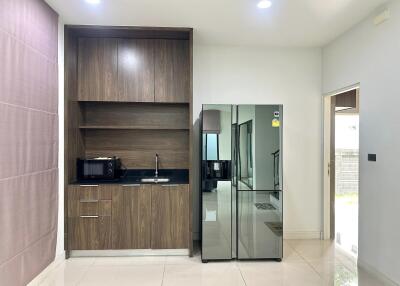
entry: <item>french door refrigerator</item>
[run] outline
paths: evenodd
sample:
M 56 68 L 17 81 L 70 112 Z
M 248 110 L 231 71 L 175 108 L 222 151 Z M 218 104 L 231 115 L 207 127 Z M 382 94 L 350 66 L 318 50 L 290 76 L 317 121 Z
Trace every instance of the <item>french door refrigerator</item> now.
M 203 105 L 201 116 L 200 136 L 201 156 L 201 190 L 200 194 L 201 208 L 201 245 L 202 261 L 238 259 L 272 259 L 281 260 L 283 253 L 283 227 L 282 168 L 282 143 L 283 105 Z

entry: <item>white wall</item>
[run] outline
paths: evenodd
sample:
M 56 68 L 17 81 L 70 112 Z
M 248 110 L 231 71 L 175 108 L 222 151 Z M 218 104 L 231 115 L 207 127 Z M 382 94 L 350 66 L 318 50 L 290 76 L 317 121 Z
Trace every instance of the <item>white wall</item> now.
M 372 21 L 373 17 L 370 17 L 324 48 L 323 53 L 323 92 L 330 92 L 360 82 L 360 172 L 359 247 L 359 261 L 361 265 L 369 266 L 400 284 L 400 249 L 399 245 L 400 237 L 400 190 L 398 182 L 400 171 L 400 128 L 400 88 L 399 84 L 400 68 L 400 1 L 393 1 L 388 4 L 391 11 L 391 19 L 379 26 L 374 26 Z M 367 162 L 367 153 L 377 153 L 377 162 Z
M 261 48 L 241 47 L 207 46 L 194 45 L 194 88 L 195 160 L 194 165 L 198 167 L 198 146 L 199 124 L 198 119 L 202 104 L 283 104 L 285 125 L 283 137 L 284 171 L 284 226 L 286 235 L 293 237 L 318 238 L 321 230 L 321 144 L 321 120 L 321 49 L 310 49 Z M 198 190 L 196 187 L 194 195 L 194 231 L 198 230 L 199 224 Z M 195 182 L 198 182 L 197 172 Z

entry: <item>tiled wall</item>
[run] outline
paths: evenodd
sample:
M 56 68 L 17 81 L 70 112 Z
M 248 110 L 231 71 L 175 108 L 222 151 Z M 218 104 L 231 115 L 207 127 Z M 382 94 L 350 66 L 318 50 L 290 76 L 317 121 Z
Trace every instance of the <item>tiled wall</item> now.
M 54 259 L 57 233 L 58 181 L 57 157 L 58 147 L 58 119 L 57 108 L 58 78 L 57 55 L 58 16 L 43 0 L 0 0 L 0 286 L 25 285 L 40 272 Z

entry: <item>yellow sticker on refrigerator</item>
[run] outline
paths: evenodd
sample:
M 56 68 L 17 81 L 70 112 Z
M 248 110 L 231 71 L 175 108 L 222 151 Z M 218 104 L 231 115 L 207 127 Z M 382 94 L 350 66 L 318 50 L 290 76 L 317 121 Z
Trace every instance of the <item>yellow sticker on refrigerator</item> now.
M 275 117 L 272 121 L 272 127 L 280 127 L 280 120 L 276 118 Z

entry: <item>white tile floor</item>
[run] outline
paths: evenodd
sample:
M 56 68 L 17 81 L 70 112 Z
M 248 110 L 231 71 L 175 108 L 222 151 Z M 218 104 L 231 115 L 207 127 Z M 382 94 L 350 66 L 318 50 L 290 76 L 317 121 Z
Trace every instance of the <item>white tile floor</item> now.
M 91 285 L 102 286 L 111 285 L 122 286 L 127 285 L 136 286 L 195 286 L 199 285 L 214 286 L 220 285 L 225 286 L 242 286 L 291 285 L 302 286 L 325 285 L 348 286 L 352 285 L 369 286 L 383 285 L 384 284 L 368 274 L 357 268 L 355 262 L 346 256 L 329 241 L 309 240 L 291 240 L 284 243 L 284 260 L 280 263 L 272 261 L 254 262 L 236 262 L 238 261 L 202 264 L 198 253 L 194 258 L 182 257 L 137 257 L 115 258 L 73 258 L 63 262 L 47 274 L 39 284 L 43 286 L 68 286 L 77 285 L 87 286 Z

